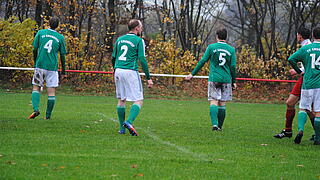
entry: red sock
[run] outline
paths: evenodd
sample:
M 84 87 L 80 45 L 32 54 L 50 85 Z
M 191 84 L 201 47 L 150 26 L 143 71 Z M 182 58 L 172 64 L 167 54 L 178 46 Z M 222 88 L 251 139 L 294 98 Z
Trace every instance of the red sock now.
M 292 128 L 293 120 L 295 116 L 295 109 L 287 109 L 286 114 L 286 119 L 285 130 L 292 131 Z

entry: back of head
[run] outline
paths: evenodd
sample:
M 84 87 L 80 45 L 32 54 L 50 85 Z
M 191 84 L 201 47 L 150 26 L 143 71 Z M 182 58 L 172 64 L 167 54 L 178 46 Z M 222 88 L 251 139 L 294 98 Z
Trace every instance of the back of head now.
M 313 29 L 313 35 L 314 39 L 320 39 L 320 27 L 317 27 Z
M 128 24 L 128 27 L 129 31 L 135 30 L 133 29 L 138 26 L 139 26 L 141 22 L 139 20 L 135 19 L 131 19 Z
M 52 17 L 49 21 L 50 28 L 52 29 L 56 29 L 59 25 L 59 19 L 56 17 Z
M 221 40 L 226 40 L 227 38 L 227 30 L 224 28 L 220 28 L 222 29 L 218 29 L 216 32 L 217 38 Z
M 299 29 L 297 33 L 301 35 L 303 39 L 309 39 L 311 34 L 310 30 L 304 27 L 303 27 L 299 28 Z

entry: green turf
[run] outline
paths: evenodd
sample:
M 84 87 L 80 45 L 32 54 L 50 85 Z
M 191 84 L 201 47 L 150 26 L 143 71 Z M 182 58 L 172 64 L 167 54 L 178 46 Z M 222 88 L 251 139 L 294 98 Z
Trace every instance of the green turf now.
M 140 136 L 134 138 L 128 134 L 122 135 L 117 134 L 118 127 L 116 109 L 116 101 L 115 97 L 93 96 L 57 95 L 57 99 L 51 120 L 43 120 L 47 96 L 42 94 L 40 109 L 42 114 L 36 120 L 27 120 L 26 117 L 33 111 L 30 102 L 31 94 L 7 93 L 2 92 L 0 98 L 0 179 L 129 179 L 133 178 L 152 179 L 320 179 L 320 146 L 315 146 L 308 140 L 312 133 L 310 123 L 308 122 L 305 135 L 300 145 L 295 145 L 292 139 L 274 139 L 272 136 L 283 128 L 284 122 L 285 105 L 237 103 L 227 103 L 227 118 L 222 132 L 212 132 L 210 126 L 208 101 L 186 101 L 146 99 L 135 125 Z M 127 104 L 127 114 L 131 105 Z

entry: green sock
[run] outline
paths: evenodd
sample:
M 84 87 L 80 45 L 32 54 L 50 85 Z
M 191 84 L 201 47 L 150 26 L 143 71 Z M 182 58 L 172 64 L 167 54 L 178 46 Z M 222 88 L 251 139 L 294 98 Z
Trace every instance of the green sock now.
M 211 121 L 213 126 L 218 126 L 218 116 L 217 118 L 218 112 L 218 106 L 214 105 L 210 105 L 210 113 Z
M 135 120 L 139 113 L 141 108 L 140 105 L 137 104 L 133 104 L 130 110 L 130 112 L 127 122 L 130 122 L 128 123 L 133 124 L 134 119 Z
M 46 117 L 48 120 L 51 116 L 52 111 L 55 103 L 55 96 L 48 96 L 47 108 L 46 113 Z
M 39 91 L 32 91 L 32 104 L 34 111 L 39 111 L 40 96 L 40 95 Z
M 316 117 L 314 123 L 315 135 L 315 139 L 316 141 L 320 141 L 320 117 Z
M 226 106 L 218 106 L 218 127 L 221 128 L 222 128 L 225 118 L 226 114 Z
M 125 106 L 117 106 L 117 111 L 118 117 L 120 128 L 120 130 L 124 130 L 126 129 L 122 126 L 124 121 L 125 121 Z
M 298 131 L 302 131 L 302 132 L 304 131 L 304 127 L 307 120 L 307 113 L 304 111 L 299 111 L 298 116 Z

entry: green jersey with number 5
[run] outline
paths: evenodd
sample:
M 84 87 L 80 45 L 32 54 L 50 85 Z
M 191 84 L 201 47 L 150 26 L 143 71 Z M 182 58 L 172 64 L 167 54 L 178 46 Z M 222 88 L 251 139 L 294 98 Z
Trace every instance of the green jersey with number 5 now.
M 52 71 L 57 71 L 58 69 L 58 53 L 60 50 L 60 54 L 66 54 L 66 45 L 65 41 L 64 36 L 60 34 L 56 31 L 51 29 L 44 29 L 38 31 L 33 42 L 34 50 L 38 51 L 35 67 Z
M 222 41 L 219 41 L 219 42 L 212 44 L 209 45 L 206 50 L 205 53 L 202 58 L 198 63 L 195 69 L 192 71 L 192 75 L 196 75 L 198 71 L 202 68 L 205 63 L 210 60 L 210 64 L 209 81 L 213 82 L 230 83 L 235 83 L 236 73 L 236 55 L 235 50 L 233 47 Z
M 289 61 L 294 62 L 295 65 L 298 62 L 302 62 L 303 65 L 305 69 L 305 74 L 304 72 L 303 80 L 302 89 L 315 89 L 320 88 L 320 42 L 314 42 L 314 43 L 301 47 L 301 48 L 289 57 Z
M 138 71 L 138 65 L 139 59 L 145 59 L 145 44 L 143 39 L 136 35 L 132 33 L 128 33 L 128 34 L 122 36 L 118 38 L 115 44 L 112 56 L 115 58 L 115 67 L 113 68 L 130 69 Z

